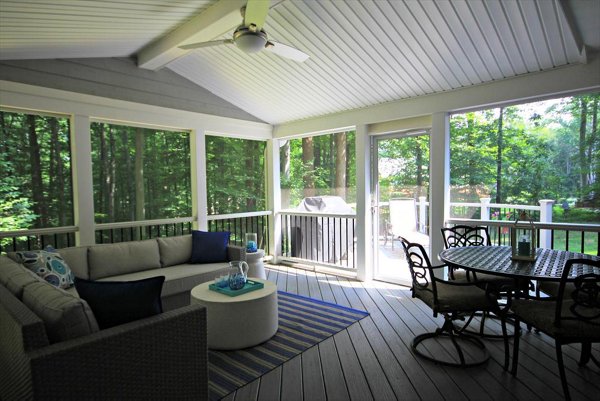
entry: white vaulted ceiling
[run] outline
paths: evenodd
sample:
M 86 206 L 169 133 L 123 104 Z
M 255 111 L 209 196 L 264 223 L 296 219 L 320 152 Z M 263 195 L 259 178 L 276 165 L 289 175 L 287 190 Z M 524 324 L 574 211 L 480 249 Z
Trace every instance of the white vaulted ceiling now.
M 209 12 L 214 1 L 49 1 L 0 1 L 0 59 L 39 58 L 142 56 L 140 64 L 148 68 L 143 48 L 156 47 L 165 55 L 173 51 L 176 55 L 167 57 L 166 67 L 266 122 L 277 124 L 360 108 L 382 103 L 436 93 L 584 62 L 600 48 L 600 0 L 575 0 L 564 2 L 557 0 L 342 0 L 327 1 L 305 0 L 275 0 L 264 27 L 270 39 L 294 46 L 311 56 L 305 63 L 297 63 L 266 52 L 248 55 L 231 45 L 197 49 L 183 53 L 177 47 L 183 39 L 169 40 L 168 35 L 196 16 Z M 235 25 L 223 27 L 215 38 L 230 38 Z

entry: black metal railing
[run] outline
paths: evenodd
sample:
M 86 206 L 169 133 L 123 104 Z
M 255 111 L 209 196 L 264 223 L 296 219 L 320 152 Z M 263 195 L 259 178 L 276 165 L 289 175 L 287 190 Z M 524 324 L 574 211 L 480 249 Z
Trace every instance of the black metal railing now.
M 314 262 L 321 264 L 351 269 L 356 269 L 355 222 L 355 216 L 349 215 L 321 214 L 323 213 L 307 214 L 287 212 L 281 214 L 281 257 Z
M 63 227 L 54 229 L 37 229 L 8 232 L 4 232 L 0 233 L 0 254 L 9 252 L 24 251 L 36 249 L 43 249 L 49 246 L 56 248 L 63 248 L 75 245 L 75 234 L 78 227 Z
M 192 221 L 164 222 L 141 222 L 130 222 L 122 224 L 118 223 L 99 225 L 95 232 L 95 240 L 96 244 L 115 243 L 132 241 L 149 239 L 161 237 L 177 236 L 190 234 L 192 230 Z M 116 224 L 119 226 L 111 226 Z
M 264 249 L 266 255 L 270 254 L 270 246 L 269 227 L 270 221 L 269 216 L 270 212 L 257 212 L 255 213 L 245 213 L 239 216 L 231 215 L 209 216 L 208 226 L 208 230 L 212 232 L 219 231 L 226 231 L 230 232 L 230 243 L 240 246 L 245 246 L 245 233 L 257 233 L 257 244 L 259 249 Z

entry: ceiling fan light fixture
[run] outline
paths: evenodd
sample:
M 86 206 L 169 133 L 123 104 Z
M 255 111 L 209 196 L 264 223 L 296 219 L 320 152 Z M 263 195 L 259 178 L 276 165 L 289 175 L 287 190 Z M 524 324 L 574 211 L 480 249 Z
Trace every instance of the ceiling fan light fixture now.
M 247 53 L 254 53 L 258 52 L 264 48 L 268 41 L 266 33 L 262 30 L 253 32 L 246 27 L 241 27 L 234 32 L 233 40 L 236 46 L 243 51 Z

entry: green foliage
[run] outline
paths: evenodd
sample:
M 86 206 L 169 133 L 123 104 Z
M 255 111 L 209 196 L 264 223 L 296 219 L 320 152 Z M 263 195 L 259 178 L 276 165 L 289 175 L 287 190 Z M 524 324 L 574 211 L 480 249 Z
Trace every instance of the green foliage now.
M 314 195 L 340 195 L 349 203 L 356 203 L 356 196 L 355 131 L 340 133 L 345 136 L 346 145 L 345 150 L 345 157 L 342 163 L 338 166 L 337 151 L 335 140 L 335 134 L 325 134 L 312 137 L 312 148 L 315 156 L 307 164 L 303 160 L 303 154 L 302 139 L 295 139 L 289 140 L 290 155 L 289 160 L 289 176 L 282 170 L 280 182 L 282 190 L 282 203 L 284 208 L 297 206 L 304 197 L 311 195 L 311 188 L 307 187 L 304 177 L 308 175 L 312 177 L 314 182 Z M 344 169 L 346 173 L 346 180 L 344 184 L 336 184 L 336 173 L 337 169 Z
M 493 202 L 537 205 L 540 199 L 559 199 L 577 197 L 577 207 L 585 206 L 596 209 L 600 208 L 600 136 L 598 132 L 598 105 L 600 94 L 596 93 L 561 99 L 548 106 L 543 113 L 531 113 L 531 105 L 527 104 L 499 109 L 491 109 L 454 115 L 450 121 L 451 133 L 450 152 L 452 202 L 477 202 L 481 196 L 490 196 Z M 600 222 L 598 213 L 576 212 L 569 215 L 570 221 L 591 222 Z
M 95 221 L 99 223 L 170 218 L 191 216 L 191 183 L 189 133 L 147 129 L 97 122 L 93 122 L 91 128 Z M 137 189 L 137 181 L 141 179 L 143 191 Z M 142 168 L 140 172 L 136 167 L 136 160 Z M 136 149 L 140 144 L 141 154 Z
M 69 119 L 65 117 L 57 117 L 0 111 L 0 231 L 19 230 L 23 229 L 64 226 L 73 224 L 69 129 Z
M 266 145 L 265 141 L 259 141 L 211 136 L 206 136 L 206 143 L 207 185 L 208 211 L 210 215 L 248 212 L 266 210 L 265 171 L 265 160 L 264 156 Z

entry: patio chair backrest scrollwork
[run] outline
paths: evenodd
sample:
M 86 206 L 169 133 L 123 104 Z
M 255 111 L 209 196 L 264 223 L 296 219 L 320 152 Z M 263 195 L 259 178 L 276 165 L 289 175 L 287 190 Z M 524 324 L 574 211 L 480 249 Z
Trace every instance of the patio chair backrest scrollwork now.
M 571 259 L 566 262 L 562 275 L 558 293 L 554 324 L 558 327 L 570 321 L 576 321 L 585 324 L 600 326 L 600 261 L 587 259 Z M 571 281 L 572 285 L 567 285 L 567 278 L 570 276 L 573 269 L 579 269 L 578 274 L 575 280 Z M 600 327 L 598 333 L 598 337 L 600 337 Z M 563 307 L 565 303 L 569 307 Z
M 441 229 L 442 234 L 445 246 L 446 249 L 455 247 L 474 246 L 490 246 L 491 242 L 489 233 L 487 227 L 483 226 L 477 226 L 457 225 L 455 226 Z
M 413 297 L 417 297 L 420 298 L 419 294 L 421 291 L 430 292 L 435 300 L 436 296 L 436 282 L 435 282 L 431 264 L 428 256 L 423 246 L 417 243 L 412 243 L 400 236 L 400 239 L 405 253 L 412 279 L 412 286 L 411 288 Z

